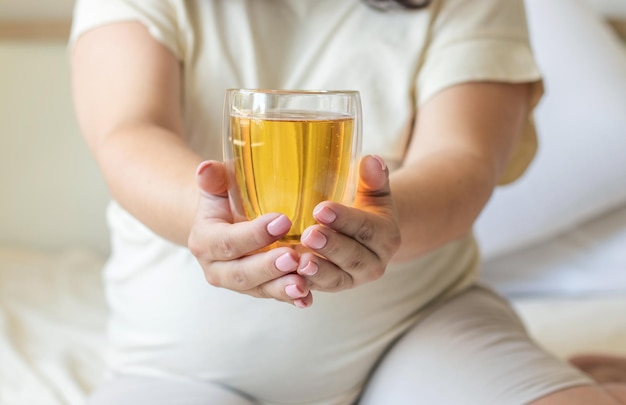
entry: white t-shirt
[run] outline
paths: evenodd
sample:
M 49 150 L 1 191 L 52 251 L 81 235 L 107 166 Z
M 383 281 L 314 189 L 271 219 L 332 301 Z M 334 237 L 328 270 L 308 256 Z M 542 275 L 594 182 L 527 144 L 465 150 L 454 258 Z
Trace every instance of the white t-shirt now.
M 185 124 L 191 147 L 207 159 L 221 159 L 221 123 L 224 92 L 227 88 L 336 89 L 359 90 L 363 106 L 363 153 L 375 153 L 384 157 L 392 168 L 400 167 L 419 106 L 447 86 L 470 81 L 535 82 L 536 103 L 541 92 L 540 76 L 529 46 L 523 0 L 434 0 L 428 9 L 383 13 L 354 0 L 77 0 L 72 41 L 88 30 L 111 22 L 137 20 L 146 25 L 153 36 L 175 54 L 183 66 Z M 252 395 L 265 404 L 297 400 L 309 403 L 347 403 L 357 397 L 370 369 L 389 344 L 418 319 L 429 304 L 458 292 L 473 282 L 479 256 L 472 236 L 447 245 L 413 262 L 391 266 L 379 281 L 345 292 L 333 294 L 316 293 L 314 306 L 304 311 L 274 301 L 256 299 L 207 285 L 195 258 L 185 249 L 160 238 L 113 202 L 109 210 L 113 252 L 105 271 L 107 295 L 112 310 L 110 328 L 112 348 L 111 366 L 114 371 L 212 380 Z M 509 181 L 521 174 L 534 155 L 536 139 L 530 120 L 504 180 Z

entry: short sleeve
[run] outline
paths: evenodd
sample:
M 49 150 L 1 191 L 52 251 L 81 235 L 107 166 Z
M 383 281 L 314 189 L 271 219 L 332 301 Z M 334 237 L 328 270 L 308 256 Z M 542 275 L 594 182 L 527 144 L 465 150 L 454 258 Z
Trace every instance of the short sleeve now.
M 145 25 L 152 36 L 170 50 L 179 61 L 184 59 L 184 48 L 179 25 L 179 14 L 181 10 L 183 1 L 178 2 L 167 0 L 77 0 L 75 4 L 70 41 L 70 45 L 74 43 L 79 36 L 93 28 L 111 23 L 125 21 L 138 21 Z
M 525 10 L 523 0 L 483 0 L 479 2 L 463 0 L 435 0 L 432 5 L 433 11 L 429 42 L 417 80 L 418 103 L 421 104 L 440 91 L 455 84 L 476 81 L 489 81 L 513 83 L 532 83 L 533 91 L 531 102 L 531 110 L 535 107 L 543 93 L 541 74 L 536 64 L 530 44 Z M 523 173 L 534 157 L 537 147 L 537 138 L 532 118 L 530 116 L 520 141 L 500 183 L 505 184 L 517 179 Z

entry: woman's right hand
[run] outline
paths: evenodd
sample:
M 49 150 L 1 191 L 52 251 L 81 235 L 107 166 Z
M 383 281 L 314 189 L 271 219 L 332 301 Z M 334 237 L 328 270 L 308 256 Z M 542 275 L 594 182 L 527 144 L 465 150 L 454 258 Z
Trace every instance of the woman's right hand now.
M 260 298 L 273 298 L 303 308 L 312 305 L 312 296 L 307 281 L 296 273 L 299 259 L 298 253 L 293 248 L 283 247 L 260 251 L 283 237 L 291 227 L 291 221 L 284 215 L 277 213 L 264 215 L 253 220 L 235 223 L 228 198 L 226 171 L 222 163 L 215 161 L 205 161 L 197 167 L 196 178 L 200 193 L 196 216 L 188 240 L 188 247 L 203 268 L 205 277 L 209 284 Z

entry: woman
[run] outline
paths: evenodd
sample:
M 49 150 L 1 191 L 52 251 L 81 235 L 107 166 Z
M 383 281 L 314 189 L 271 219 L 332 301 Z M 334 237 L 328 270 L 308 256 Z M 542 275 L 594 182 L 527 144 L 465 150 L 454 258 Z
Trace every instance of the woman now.
M 515 404 L 612 403 L 608 393 L 579 372 L 536 348 L 505 301 L 475 282 L 479 255 L 471 234 L 472 224 L 497 184 L 517 179 L 533 156 L 535 138 L 528 117 L 541 92 L 541 81 L 529 49 L 522 2 L 436 0 L 431 2 L 377 1 L 367 5 L 356 0 L 217 0 L 211 1 L 79 0 L 73 31 L 72 67 L 76 109 L 81 129 L 101 168 L 114 200 L 108 211 L 113 251 L 104 273 L 111 313 L 109 333 L 111 342 L 110 379 L 94 395 L 90 403 L 346 404 L 359 403 Z M 355 208 L 324 201 L 313 211 L 317 222 L 302 237 L 303 250 L 284 247 L 253 254 L 283 236 L 292 224 L 281 212 L 232 225 L 219 144 L 223 90 L 233 87 L 291 89 L 353 89 L 362 92 L 364 124 L 364 153 Z

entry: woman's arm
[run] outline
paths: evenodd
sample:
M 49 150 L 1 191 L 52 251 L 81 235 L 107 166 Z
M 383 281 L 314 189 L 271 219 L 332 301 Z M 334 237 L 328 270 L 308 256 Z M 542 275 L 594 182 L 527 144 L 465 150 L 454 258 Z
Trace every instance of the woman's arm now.
M 477 82 L 454 86 L 443 91 L 424 104 L 420 109 L 413 137 L 403 167 L 392 174 L 391 186 L 398 213 L 403 243 L 394 257 L 394 261 L 403 261 L 420 255 L 450 241 L 466 235 L 488 200 L 504 171 L 528 118 L 530 102 L 530 84 L 487 83 Z
M 145 27 L 137 22 L 124 22 L 104 26 L 88 31 L 78 39 L 72 51 L 72 80 L 75 108 L 82 134 L 100 166 L 112 197 L 134 216 L 158 234 L 178 244 L 186 245 L 198 198 L 193 174 L 201 159 L 187 147 L 181 114 L 181 71 L 179 63 L 171 52 L 152 38 Z

